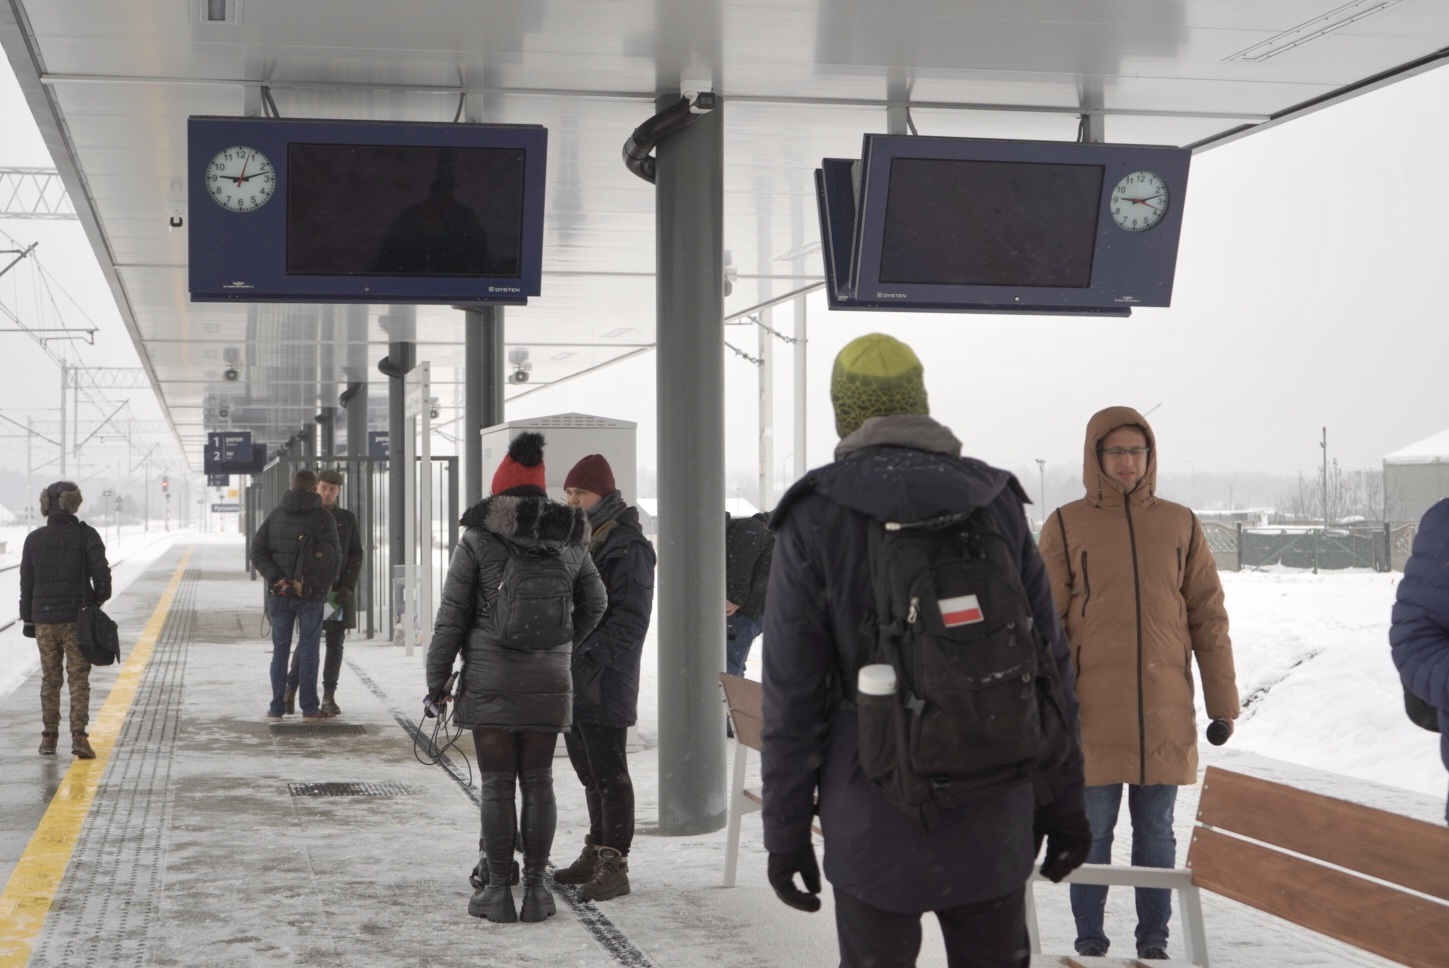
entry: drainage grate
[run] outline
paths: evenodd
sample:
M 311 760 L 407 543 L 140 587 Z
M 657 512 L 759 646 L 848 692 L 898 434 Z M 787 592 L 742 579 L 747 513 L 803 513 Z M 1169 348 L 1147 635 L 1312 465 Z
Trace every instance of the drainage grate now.
M 367 729 L 361 725 L 334 724 L 336 725 L 302 723 L 298 724 L 270 724 L 272 735 L 295 736 L 364 735 Z
M 400 783 L 386 782 L 323 782 L 319 783 L 288 783 L 289 793 L 295 797 L 344 797 L 367 796 L 378 797 L 415 795 L 417 791 Z

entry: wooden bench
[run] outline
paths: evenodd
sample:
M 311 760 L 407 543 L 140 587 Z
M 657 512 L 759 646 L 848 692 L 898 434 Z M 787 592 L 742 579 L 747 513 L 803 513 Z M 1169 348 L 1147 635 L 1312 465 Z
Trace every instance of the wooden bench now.
M 1209 966 L 1199 893 L 1206 890 L 1273 915 L 1349 945 L 1414 968 L 1439 968 L 1449 964 L 1449 828 L 1268 780 L 1210 766 L 1206 772 L 1185 868 L 1172 870 L 1084 865 L 1067 882 L 1174 888 L 1179 891 L 1185 950 L 1190 963 Z M 1034 952 L 1039 950 L 1033 906 L 1029 902 L 1029 924 Z M 1098 963 L 1099 959 L 1079 959 L 1082 964 Z
M 746 814 L 760 811 L 763 803 L 760 791 L 745 787 L 748 752 L 761 750 L 762 710 L 762 688 L 759 682 L 721 672 L 719 677 L 736 742 L 728 808 L 727 849 L 723 887 L 735 887 L 741 818 Z M 817 824 L 811 827 L 818 836 L 821 832 Z

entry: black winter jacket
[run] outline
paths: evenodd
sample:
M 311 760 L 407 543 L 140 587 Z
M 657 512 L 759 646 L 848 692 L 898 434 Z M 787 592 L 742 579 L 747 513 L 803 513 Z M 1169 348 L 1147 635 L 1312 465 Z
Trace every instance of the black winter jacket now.
M 574 720 L 579 724 L 625 728 L 636 724 L 642 650 L 652 615 L 656 561 L 655 551 L 640 529 L 637 510 L 631 506 L 606 526 L 603 538 L 590 552 L 607 592 L 608 605 L 598 625 L 575 653 L 573 666 Z
M 283 579 L 303 582 L 301 598 L 310 601 L 324 600 L 338 577 L 341 558 L 337 523 L 332 514 L 322 507 L 321 497 L 315 493 L 288 490 L 278 505 L 262 523 L 252 541 L 250 561 L 270 586 Z
M 335 505 L 331 512 L 337 525 L 342 561 L 339 574 L 332 587 L 336 590 L 344 588 L 355 592 L 364 559 L 364 552 L 356 517 L 351 511 Z M 358 628 L 355 601 L 344 606 L 345 621 L 335 623 L 329 622 L 323 623 L 330 627 Z
M 741 607 L 739 611 L 748 617 L 757 619 L 764 614 L 774 537 L 765 523 L 754 517 L 732 518 L 726 514 L 726 599 Z
M 515 731 L 563 731 L 571 725 L 572 701 L 570 655 L 596 625 L 606 609 L 605 588 L 587 551 L 590 532 L 584 512 L 541 497 L 500 495 L 487 498 L 466 511 L 459 521 L 466 529 L 450 562 L 426 660 L 427 687 L 430 694 L 442 692 L 459 652 L 463 658 L 461 676 L 453 691 L 456 701 L 454 722 L 467 728 Z M 555 549 L 574 573 L 573 641 L 549 651 L 522 651 L 508 648 L 493 628 L 489 613 L 508 557 L 529 546 Z
M 769 853 L 790 853 L 810 845 L 812 815 L 818 811 L 826 845 L 824 872 L 836 889 L 889 912 L 916 913 L 981 902 L 1020 888 L 1030 874 L 1035 852 L 1033 837 L 1034 791 L 1029 781 L 944 812 L 928 835 L 916 827 L 867 780 L 859 766 L 856 713 L 831 705 L 829 684 L 837 669 L 853 669 L 859 632 L 872 596 L 868 557 L 868 525 L 871 520 L 915 521 L 987 506 L 1009 545 L 1017 550 L 1021 577 L 1037 623 L 1056 656 L 1072 732 L 1079 733 L 1069 649 L 1060 627 L 1043 566 L 1023 515 L 1024 492 L 1011 474 L 959 455 L 959 441 L 928 417 L 874 417 L 841 444 L 837 461 L 812 471 L 788 491 L 772 518 L 776 539 L 764 633 L 772 647 L 764 651 L 762 758 L 764 836 Z M 1078 738 L 1067 761 L 1050 780 L 1058 792 L 1057 810 L 1082 809 L 1082 762 Z M 862 442 L 898 444 L 853 449 Z
M 77 622 L 84 589 L 89 585 L 96 603 L 106 602 L 112 594 L 111 576 L 103 540 L 93 528 L 69 512 L 57 511 L 48 517 L 46 524 L 31 531 L 24 541 L 20 573 L 20 620 L 25 623 L 46 624 Z

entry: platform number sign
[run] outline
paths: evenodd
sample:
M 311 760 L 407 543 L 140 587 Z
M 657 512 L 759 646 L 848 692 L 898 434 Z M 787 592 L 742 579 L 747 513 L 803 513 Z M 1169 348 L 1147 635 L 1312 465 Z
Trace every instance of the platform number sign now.
M 210 475 L 215 474 L 245 473 L 249 470 L 253 461 L 252 434 L 248 431 L 242 432 L 209 432 L 204 454 L 204 472 Z

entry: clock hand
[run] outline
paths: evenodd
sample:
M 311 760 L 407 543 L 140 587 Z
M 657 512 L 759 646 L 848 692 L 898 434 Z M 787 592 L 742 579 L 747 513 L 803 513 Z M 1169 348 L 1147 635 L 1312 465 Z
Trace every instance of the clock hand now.
M 239 187 L 245 179 L 245 175 L 251 156 L 250 152 L 244 160 L 244 164 L 240 174 L 236 179 L 236 183 Z

